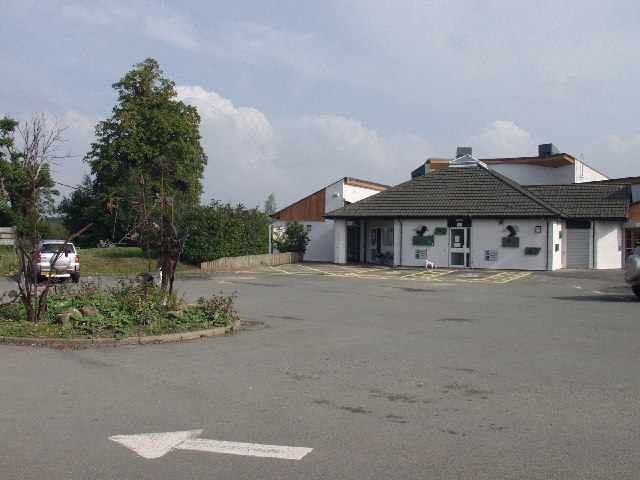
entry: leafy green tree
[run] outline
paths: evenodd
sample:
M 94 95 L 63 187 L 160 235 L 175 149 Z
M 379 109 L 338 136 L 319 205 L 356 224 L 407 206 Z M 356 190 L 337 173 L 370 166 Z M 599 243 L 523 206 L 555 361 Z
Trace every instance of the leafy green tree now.
M 102 210 L 102 206 L 93 190 L 93 182 L 89 175 L 85 174 L 81 182 L 68 197 L 64 197 L 57 209 L 62 216 L 62 223 L 68 231 L 75 232 L 79 230 L 84 226 L 94 221 L 94 219 L 100 216 Z M 91 236 L 87 235 L 83 235 L 79 236 L 75 243 L 85 248 L 95 246 L 93 239 L 96 236 L 103 239 L 110 238 L 109 225 L 96 226 L 96 231 Z M 90 234 L 93 229 L 89 230 Z
M 134 206 L 143 201 L 152 201 L 158 195 L 175 198 L 181 209 L 176 209 L 176 215 L 198 204 L 202 189 L 201 180 L 208 160 L 200 144 L 199 117 L 196 108 L 174 99 L 176 95 L 174 82 L 162 76 L 163 72 L 156 60 L 149 58 L 139 63 L 118 82 L 112 85 L 118 93 L 118 103 L 113 109 L 112 117 L 99 123 L 95 129 L 97 139 L 85 159 L 89 164 L 94 177 L 93 190 L 95 197 L 91 203 L 93 213 L 99 215 L 102 225 L 95 229 L 96 234 L 103 235 L 111 229 L 116 238 L 127 233 L 127 226 L 139 212 Z M 117 214 L 120 223 L 113 220 Z M 149 214 L 154 214 L 151 207 Z
M 303 224 L 296 221 L 286 222 L 286 224 L 283 241 L 279 242 L 276 242 L 276 246 L 279 251 L 283 253 L 286 252 L 291 252 L 304 254 L 306 252 L 306 248 L 310 240 Z

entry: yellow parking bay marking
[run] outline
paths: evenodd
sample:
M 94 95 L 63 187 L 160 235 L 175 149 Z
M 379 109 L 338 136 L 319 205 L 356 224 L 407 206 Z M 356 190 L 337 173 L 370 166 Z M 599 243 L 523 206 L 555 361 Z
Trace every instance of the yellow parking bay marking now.
M 367 268 L 338 265 L 316 265 L 291 264 L 287 265 L 268 267 L 273 273 L 291 275 L 324 275 L 342 278 L 382 279 L 387 280 L 391 279 L 417 281 L 446 281 L 474 283 L 507 283 L 528 276 L 532 272 L 519 272 L 503 271 L 494 273 L 485 271 L 471 272 L 462 270 L 442 269 L 408 270 L 385 267 L 375 267 Z M 253 271 L 258 274 L 261 271 Z

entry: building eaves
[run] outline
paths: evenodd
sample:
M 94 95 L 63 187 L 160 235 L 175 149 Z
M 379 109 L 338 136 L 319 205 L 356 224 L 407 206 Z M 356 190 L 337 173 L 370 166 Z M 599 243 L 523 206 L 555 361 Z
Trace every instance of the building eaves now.
M 593 183 L 580 183 L 576 184 L 527 186 L 523 187 L 537 196 L 561 209 L 568 218 L 600 220 L 627 220 L 631 195 L 629 184 Z
M 434 171 L 428 175 L 420 176 L 348 206 L 326 213 L 325 218 L 436 218 L 453 217 L 492 218 L 556 218 L 564 216 L 560 210 L 506 177 L 480 165 L 474 166 L 452 166 Z

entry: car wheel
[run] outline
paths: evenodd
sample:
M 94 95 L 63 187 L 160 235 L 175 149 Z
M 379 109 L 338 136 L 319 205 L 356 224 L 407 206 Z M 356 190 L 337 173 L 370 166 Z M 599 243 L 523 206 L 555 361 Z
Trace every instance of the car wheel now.
M 72 274 L 71 276 L 72 282 L 76 284 L 79 283 L 80 279 L 80 273 L 76 273 L 78 274 Z
M 640 297 L 640 285 L 632 285 L 631 287 L 634 294 L 638 297 Z

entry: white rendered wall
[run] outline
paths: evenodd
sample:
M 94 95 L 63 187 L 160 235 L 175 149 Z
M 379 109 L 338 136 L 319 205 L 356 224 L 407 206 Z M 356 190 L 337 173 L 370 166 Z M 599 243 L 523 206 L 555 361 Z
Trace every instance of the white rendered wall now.
M 472 255 L 471 264 L 472 268 L 542 270 L 547 270 L 547 222 L 543 219 L 505 219 L 503 224 L 499 224 L 498 220 L 488 219 L 490 220 L 474 220 L 472 226 L 471 251 Z M 502 247 L 502 238 L 509 234 L 505 228 L 509 225 L 518 226 L 519 247 Z M 497 251 L 497 261 L 485 260 L 485 250 Z M 525 247 L 537 247 L 541 249 L 539 255 L 525 255 Z M 540 226 L 540 233 L 535 232 L 536 226 Z
M 325 188 L 325 213 L 335 210 L 344 206 L 344 180 L 340 180 Z
M 595 181 L 609 179 L 606 176 L 598 172 L 592 168 L 580 161 L 576 160 L 575 163 L 575 183 L 579 183 Z
M 346 264 L 347 262 L 346 253 L 347 255 L 347 243 L 346 220 L 339 219 L 334 221 L 334 252 L 333 262 L 339 264 Z
M 377 193 L 380 191 L 367 188 L 345 184 L 343 187 L 343 196 L 344 200 L 348 202 L 353 203 L 368 197 Z
M 606 222 L 600 221 L 594 223 L 594 237 L 595 249 L 594 268 L 599 269 L 615 269 L 622 268 L 623 263 L 622 246 L 622 224 L 619 222 Z
M 575 182 L 575 170 L 573 165 L 556 168 L 544 167 L 532 165 L 518 164 L 489 164 L 488 167 L 493 170 L 513 180 L 522 185 L 538 185 L 561 184 L 570 184 Z
M 299 222 L 304 226 L 307 231 L 310 241 L 304 256 L 304 261 L 320 261 L 329 262 L 333 261 L 334 255 L 333 249 L 334 233 L 334 220 L 326 220 L 323 222 Z M 310 225 L 311 229 L 307 230 Z
M 447 221 L 444 219 L 436 219 L 414 220 L 411 219 L 407 220 L 402 220 L 402 232 L 401 245 L 395 245 L 401 255 L 402 266 L 425 266 L 425 259 L 416 258 L 416 255 L 419 250 L 427 249 L 427 260 L 440 267 L 449 266 L 448 255 L 448 251 L 449 235 L 435 235 L 434 232 L 436 227 L 442 227 L 447 228 Z M 413 246 L 413 237 L 418 235 L 415 230 L 421 226 L 425 226 L 429 229 L 423 235 L 434 235 L 434 243 L 434 246 Z
M 353 203 L 380 192 L 376 190 L 346 184 L 343 178 L 325 189 L 325 213 L 329 212 L 342 207 L 345 205 L 345 201 Z
M 299 222 L 304 226 L 310 240 L 303 258 L 306 261 L 319 261 L 332 262 L 334 258 L 333 246 L 334 238 L 334 220 L 326 220 L 323 222 Z M 287 222 L 283 221 L 279 221 L 272 224 L 274 226 L 285 226 Z M 311 229 L 307 229 L 310 225 Z

